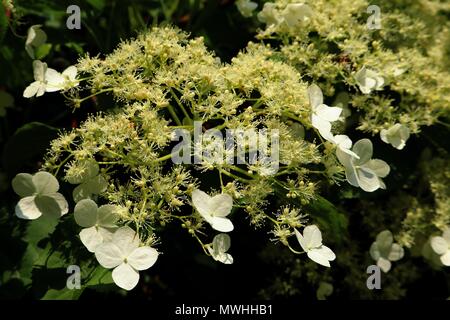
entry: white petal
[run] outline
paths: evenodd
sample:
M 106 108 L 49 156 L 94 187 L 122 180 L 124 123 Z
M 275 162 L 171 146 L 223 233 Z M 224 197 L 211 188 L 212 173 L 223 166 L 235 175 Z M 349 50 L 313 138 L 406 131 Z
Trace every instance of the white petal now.
M 117 208 L 117 206 L 113 205 L 102 205 L 98 210 L 98 220 L 97 220 L 99 225 L 106 228 L 114 228 L 119 218 L 116 212 Z
M 15 208 L 15 212 L 16 216 L 22 219 L 33 220 L 39 218 L 42 214 L 42 213 L 36 205 L 34 199 L 35 201 L 35 196 L 31 196 L 21 199 Z
M 440 237 L 432 237 L 431 240 L 431 246 L 434 252 L 435 252 L 439 255 L 442 255 L 448 251 L 449 245 L 446 240 L 442 237 L 438 236 Z
M 306 244 L 306 242 L 302 234 L 296 229 L 294 229 L 295 234 L 298 241 L 300 245 L 305 252 L 307 252 L 309 249 Z
M 389 166 L 385 161 L 377 159 L 372 159 L 367 162 L 364 166 L 371 169 L 377 176 L 382 178 L 386 177 L 389 173 L 390 172 L 390 168 Z
M 154 265 L 157 260 L 158 256 L 158 252 L 153 248 L 146 246 L 140 247 L 134 250 L 127 258 L 128 263 L 135 269 L 139 271 L 147 269 Z
M 386 273 L 390 270 L 392 265 L 390 261 L 381 257 L 377 262 L 377 266 L 380 267 L 381 270 Z
M 326 121 L 333 122 L 338 120 L 342 112 L 342 109 L 338 107 L 330 107 L 324 104 L 320 104 L 315 110 L 315 114 Z
M 140 243 L 140 239 L 134 230 L 127 226 L 118 229 L 113 235 L 112 242 L 121 250 L 125 257 L 131 254 L 134 250 L 138 248 Z
M 87 249 L 91 252 L 95 252 L 96 248 L 101 244 L 103 243 L 103 239 L 102 235 L 98 232 L 97 228 L 94 226 L 95 227 L 86 228 L 82 229 L 79 235 L 82 242 Z
M 68 203 L 64 196 L 60 193 L 53 193 L 55 194 L 50 194 L 46 195 L 54 199 L 55 200 L 59 207 L 61 216 L 67 214 L 69 208 Z
M 376 242 L 383 256 L 387 256 L 388 255 L 394 240 L 392 233 L 388 230 L 383 230 L 378 234 L 376 238 Z
M 211 227 L 216 230 L 220 232 L 229 232 L 233 231 L 234 227 L 232 223 L 228 218 L 218 217 L 213 217 L 205 220 L 209 223 L 210 223 Z
M 67 77 L 70 81 L 74 81 L 76 78 L 77 72 L 77 68 L 74 66 L 69 66 L 68 68 L 63 71 L 62 75 Z
M 336 257 L 332 250 L 325 246 L 321 246 L 321 247 L 313 249 L 307 252 L 308 257 L 315 262 L 323 266 L 330 267 L 330 265 L 329 261 L 333 261 Z
M 370 169 L 363 167 L 356 169 L 358 183 L 361 188 L 362 189 L 367 192 L 371 192 L 375 191 L 380 188 L 380 181 L 376 174 Z
M 375 242 L 371 244 L 370 251 L 369 251 L 372 258 L 376 261 L 378 261 L 378 260 L 381 256 L 380 249 L 379 251 L 378 244 Z
M 306 247 L 307 248 L 309 249 L 313 248 L 317 248 L 321 246 L 322 244 L 322 237 L 321 233 L 319 229 L 316 225 L 310 225 L 306 227 L 305 227 L 303 231 L 303 235 Z
M 111 242 L 105 242 L 97 246 L 95 253 L 96 258 L 102 267 L 107 268 L 113 268 L 119 265 L 123 262 L 125 258 L 122 252 L 118 246 Z
M 61 90 L 64 88 L 65 78 L 64 76 L 55 70 L 50 68 L 48 68 L 45 74 L 45 80 L 47 84 L 46 89 L 47 92 L 53 92 Z
M 42 171 L 35 174 L 32 179 L 33 183 L 34 184 L 36 188 L 36 192 L 40 194 L 49 194 L 56 193 L 59 189 L 59 184 L 57 180 L 54 176 L 47 172 Z
M 331 132 L 331 123 L 321 118 L 314 114 L 311 116 L 312 126 L 317 129 L 322 137 L 329 141 L 333 141 L 333 136 Z
M 89 199 L 85 199 L 77 203 L 74 210 L 74 214 L 75 220 L 80 227 L 88 228 L 94 226 L 97 222 L 97 213 L 98 209 L 97 204 L 93 201 Z
M 440 259 L 443 265 L 448 266 L 450 266 L 450 250 L 448 250 L 445 254 L 440 257 Z
M 308 88 L 308 93 L 310 104 L 313 110 L 318 106 L 323 103 L 323 95 L 321 89 L 316 85 L 314 84 L 309 87 Z
M 212 215 L 216 217 L 224 217 L 230 214 L 233 205 L 233 201 L 231 196 L 227 194 L 218 194 L 210 199 L 209 206 L 210 204 L 210 210 L 212 211 Z
M 233 258 L 230 254 L 226 253 L 222 253 L 218 254 L 212 254 L 213 259 L 224 264 L 233 264 Z
M 404 250 L 399 244 L 395 243 L 394 243 L 391 248 L 391 250 L 387 258 L 391 261 L 395 261 L 393 262 L 400 260 L 404 255 Z
M 34 79 L 38 82 L 44 82 L 45 80 L 45 74 L 47 70 L 47 64 L 42 62 L 38 60 L 34 60 L 36 61 L 33 61 L 33 67 Z
M 42 213 L 48 216 L 51 216 L 55 218 L 59 218 L 60 217 L 68 212 L 68 204 L 63 195 L 57 193 L 54 194 L 42 195 L 37 195 L 35 198 L 35 203 L 36 205 Z
M 223 253 L 229 250 L 231 244 L 231 240 L 228 234 L 219 234 L 214 237 L 212 245 L 213 245 L 214 252 L 219 253 Z
M 115 268 L 112 273 L 112 277 L 117 286 L 128 291 L 132 289 L 136 286 L 139 281 L 139 273 L 135 270 L 128 264 L 124 263 L 123 263 L 122 264 Z
M 24 98 L 30 98 L 36 95 L 37 95 L 41 85 L 41 82 L 36 81 L 32 83 L 24 90 L 23 95 Z
M 372 158 L 373 152 L 373 147 L 372 142 L 368 139 L 361 139 L 355 143 L 352 149 L 360 158 L 360 159 L 355 160 L 354 163 L 356 165 L 360 165 L 364 164 Z
M 12 186 L 15 193 L 22 197 L 25 197 L 33 195 L 36 191 L 36 189 L 32 180 L 32 176 L 31 174 L 23 173 L 18 173 L 12 181 Z
M 192 199 L 193 205 L 196 209 L 203 217 L 207 216 L 211 216 L 211 208 L 210 201 L 211 197 L 209 195 L 202 191 L 198 189 L 197 189 L 192 192 Z

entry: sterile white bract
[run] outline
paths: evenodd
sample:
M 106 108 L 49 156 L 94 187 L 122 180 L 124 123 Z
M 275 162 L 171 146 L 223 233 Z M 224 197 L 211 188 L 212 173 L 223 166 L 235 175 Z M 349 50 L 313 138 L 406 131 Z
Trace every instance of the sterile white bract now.
M 229 232 L 233 230 L 233 225 L 230 219 L 226 218 L 231 212 L 233 204 L 233 201 L 231 196 L 227 194 L 219 194 L 212 197 L 201 190 L 197 189 L 192 192 L 192 199 L 193 205 L 199 213 L 211 226 L 214 229 L 221 232 Z
M 327 267 L 331 267 L 329 262 L 335 260 L 336 256 L 332 250 L 322 244 L 322 236 L 320 231 L 318 227 L 314 225 L 311 225 L 304 228 L 303 235 L 295 228 L 295 234 L 299 243 L 302 248 L 307 254 L 310 259 L 319 264 Z

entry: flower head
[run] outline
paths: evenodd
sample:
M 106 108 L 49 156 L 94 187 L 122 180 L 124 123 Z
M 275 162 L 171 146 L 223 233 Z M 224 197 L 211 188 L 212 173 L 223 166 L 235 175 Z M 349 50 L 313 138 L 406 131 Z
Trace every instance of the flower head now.
M 105 268 L 109 269 L 114 268 L 112 275 L 113 281 L 120 287 L 126 290 L 131 290 L 136 286 L 139 280 L 139 271 L 145 270 L 154 265 L 158 257 L 158 253 L 155 249 L 148 246 L 140 246 L 140 240 L 135 231 L 128 227 L 120 227 L 113 235 L 110 241 L 98 245 L 95 251 L 95 255 L 99 263 Z
M 318 227 L 314 225 L 311 225 L 304 228 L 303 235 L 295 228 L 295 234 L 299 243 L 302 248 L 307 254 L 310 259 L 319 264 L 327 267 L 331 267 L 329 261 L 335 260 L 336 256 L 331 249 L 327 247 L 322 244 L 322 236 L 320 231 Z
M 194 206 L 202 217 L 210 224 L 212 228 L 220 232 L 231 232 L 234 228 L 232 222 L 228 218 L 224 218 L 231 213 L 233 202 L 232 197 L 227 194 L 219 194 L 212 197 L 201 190 L 197 189 L 192 192 L 192 201 Z
M 74 210 L 74 214 L 77 224 L 84 228 L 79 234 L 82 242 L 90 252 L 94 252 L 97 246 L 104 242 L 111 241 L 114 229 L 117 229 L 116 223 L 118 219 L 118 215 L 115 212 L 117 207 L 113 205 L 104 205 L 99 208 L 95 202 L 89 199 L 84 199 L 77 203 Z
M 377 235 L 376 240 L 370 247 L 370 254 L 372 258 L 376 261 L 378 266 L 386 273 L 391 269 L 391 263 L 400 260 L 404 255 L 404 249 L 398 244 L 393 242 L 393 237 L 392 233 L 388 230 L 384 230 Z
M 337 157 L 341 163 L 345 168 L 346 180 L 352 185 L 360 188 L 367 192 L 372 192 L 380 188 L 385 189 L 386 187 L 382 179 L 388 175 L 390 171 L 389 165 L 384 161 L 377 159 L 372 159 L 373 149 L 372 142 L 368 139 L 361 139 L 355 143 L 351 151 L 357 155 L 359 159 L 345 152 L 338 148 L 336 152 Z
M 50 215 L 56 217 L 60 217 L 68 212 L 68 204 L 63 195 L 57 192 L 59 189 L 59 184 L 56 178 L 48 172 L 39 172 L 34 175 L 23 173 L 18 174 L 12 181 L 13 190 L 22 198 L 16 206 L 15 213 L 19 218 L 31 220 L 37 219 L 43 214 Z
M 394 147 L 399 150 L 401 150 L 405 147 L 406 143 L 406 142 L 409 138 L 410 134 L 410 132 L 409 128 L 401 124 L 398 123 L 388 129 L 382 129 L 380 132 L 380 136 L 382 141 L 386 143 L 390 144 Z

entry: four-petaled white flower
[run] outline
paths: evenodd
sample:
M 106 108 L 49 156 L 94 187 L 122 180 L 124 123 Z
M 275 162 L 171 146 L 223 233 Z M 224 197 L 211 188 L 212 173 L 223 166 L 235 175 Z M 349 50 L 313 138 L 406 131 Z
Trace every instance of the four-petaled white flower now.
M 227 194 L 219 194 L 212 197 L 201 190 L 197 189 L 192 192 L 192 199 L 193 205 L 197 210 L 202 217 L 210 224 L 212 228 L 220 232 L 228 232 L 232 231 L 234 227 L 230 219 L 226 218 L 231 212 L 233 204 L 233 201 L 231 196 Z
M 131 290 L 136 286 L 139 280 L 139 271 L 145 270 L 154 265 L 158 257 L 158 253 L 155 249 L 148 246 L 140 246 L 140 240 L 135 231 L 128 227 L 120 227 L 113 235 L 111 241 L 98 245 L 95 251 L 95 256 L 102 267 L 110 269 L 114 268 L 112 275 L 113 281 L 120 287 L 126 290 Z
M 312 109 L 312 117 L 311 115 L 312 126 L 318 130 L 321 136 L 325 139 L 329 141 L 333 141 L 333 135 L 331 132 L 331 123 L 338 120 L 343 109 L 336 107 L 329 107 L 323 103 L 323 95 L 321 89 L 317 85 L 313 84 L 308 88 L 308 92 L 310 104 Z
M 331 267 L 329 262 L 335 260 L 336 256 L 332 250 L 322 244 L 322 237 L 321 233 L 319 229 L 316 225 L 311 225 L 304 228 L 303 235 L 295 228 L 295 234 L 299 243 L 302 248 L 307 254 L 310 259 L 319 264 L 327 267 Z
M 115 212 L 117 207 L 113 205 L 105 205 L 98 207 L 96 203 L 89 199 L 84 199 L 77 203 L 74 210 L 74 214 L 77 224 L 84 228 L 79 234 L 82 242 L 90 252 L 94 252 L 98 245 L 102 244 L 104 242 L 111 241 L 114 230 L 117 229 L 116 222 L 118 221 L 118 217 Z
M 442 236 L 436 236 L 431 238 L 431 246 L 434 252 L 440 256 L 440 260 L 444 266 L 450 266 L 450 228 L 445 228 L 447 229 L 443 232 Z
M 373 149 L 372 142 L 368 139 L 361 139 L 354 144 L 352 151 L 359 156 L 359 159 L 345 152 L 338 148 L 336 152 L 337 157 L 341 163 L 345 168 L 345 173 L 347 181 L 352 185 L 360 188 L 367 192 L 372 192 L 380 188 L 385 189 L 386 187 L 381 178 L 385 177 L 390 173 L 390 168 L 388 164 L 382 160 L 376 159 L 372 159 Z
M 229 236 L 226 234 L 219 234 L 214 237 L 212 244 L 207 246 L 207 248 L 209 252 L 213 258 L 215 260 L 225 264 L 232 264 L 233 262 L 233 257 L 228 253 L 227 252 L 229 249 L 231 244 L 231 240 Z
M 41 29 L 41 25 L 33 25 L 28 29 L 27 38 L 25 44 L 25 49 L 29 56 L 33 59 L 35 59 L 35 50 L 42 45 L 47 41 L 47 37 L 46 33 L 42 30 Z
M 253 11 L 257 8 L 258 4 L 252 1 L 248 0 L 237 0 L 236 3 L 236 5 L 240 13 L 245 17 L 251 17 L 253 13 Z
M 383 77 L 376 72 L 363 66 L 363 68 L 358 71 L 354 76 L 357 84 L 359 87 L 362 93 L 366 94 L 370 94 L 374 90 L 382 90 L 385 82 Z
M 384 230 L 377 235 L 376 240 L 370 247 L 370 254 L 372 258 L 376 261 L 377 265 L 383 272 L 387 273 L 391 268 L 391 263 L 400 260 L 404 255 L 404 250 L 399 244 L 395 243 L 393 237 L 392 233 L 388 230 Z
M 303 3 L 291 3 L 286 6 L 286 8 L 282 11 L 281 16 L 284 22 L 289 28 L 298 26 L 298 24 L 309 20 L 313 14 L 313 10 L 307 5 Z
M 79 184 L 73 191 L 73 197 L 75 202 L 78 202 L 83 199 L 91 199 L 93 195 L 99 194 L 103 192 L 107 189 L 107 182 L 103 176 L 99 175 L 99 166 L 97 162 L 91 159 L 89 159 L 80 164 L 80 167 L 82 167 L 82 172 L 79 176 L 68 178 L 67 181 L 72 184 Z
M 38 219 L 42 214 L 56 217 L 60 217 L 68 212 L 68 204 L 63 195 L 57 192 L 59 189 L 59 184 L 56 178 L 48 172 L 39 172 L 34 175 L 23 173 L 18 174 L 12 181 L 13 190 L 22 198 L 16 206 L 15 213 L 19 218 L 31 220 Z
M 380 132 L 380 136 L 382 141 L 386 143 L 390 144 L 394 147 L 399 150 L 401 150 L 405 147 L 406 143 L 410 136 L 410 132 L 409 128 L 399 123 L 398 123 L 387 129 L 382 129 Z
M 23 96 L 26 98 L 30 98 L 34 96 L 38 97 L 42 96 L 46 92 L 55 92 L 60 90 L 64 90 L 79 85 L 78 80 L 76 80 L 77 71 L 76 67 L 72 66 L 67 68 L 62 74 L 53 69 L 47 67 L 47 64 L 42 62 L 36 59 L 33 63 L 33 69 L 34 77 L 35 81 L 28 86 L 24 91 Z

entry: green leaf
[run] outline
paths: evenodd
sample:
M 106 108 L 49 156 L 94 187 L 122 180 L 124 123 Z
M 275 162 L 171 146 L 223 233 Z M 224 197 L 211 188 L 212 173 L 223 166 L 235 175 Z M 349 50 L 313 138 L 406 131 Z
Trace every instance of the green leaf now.
M 348 224 L 348 220 L 345 214 L 341 213 L 331 202 L 322 197 L 318 196 L 316 200 L 312 202 L 308 205 L 308 209 L 311 216 L 314 220 L 318 221 L 320 225 L 323 229 L 327 231 L 327 237 L 333 238 L 335 241 L 340 242 L 345 238 L 347 231 Z
M 41 299 L 42 300 L 75 300 L 79 298 L 84 290 L 82 289 L 73 289 L 73 290 L 66 288 L 58 290 L 56 289 L 49 289 Z
M 6 31 L 8 24 L 8 18 L 7 18 L 5 9 L 3 5 L 0 5 L 0 45 L 3 41 L 3 39 L 6 33 Z
M 48 43 L 46 43 L 44 44 L 39 46 L 35 51 L 35 59 L 40 60 L 44 59 L 50 52 L 52 48 L 52 44 Z
M 103 10 L 106 4 L 106 1 L 104 0 L 87 0 L 88 3 L 93 7 L 98 10 Z

